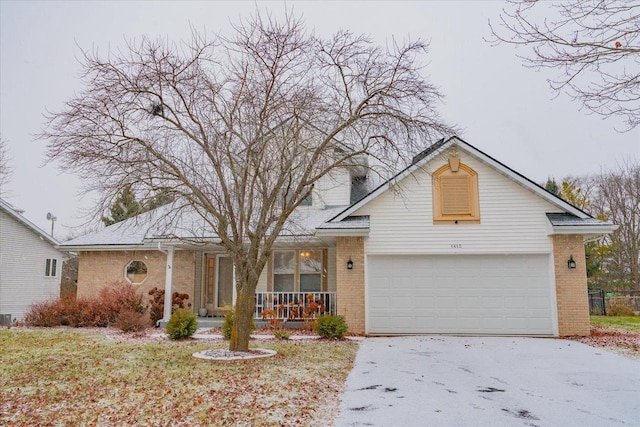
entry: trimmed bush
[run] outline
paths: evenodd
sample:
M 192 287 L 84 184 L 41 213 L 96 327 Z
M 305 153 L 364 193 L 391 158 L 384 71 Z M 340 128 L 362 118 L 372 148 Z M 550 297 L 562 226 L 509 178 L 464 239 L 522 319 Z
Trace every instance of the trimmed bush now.
M 66 296 L 54 301 L 33 304 L 25 316 L 25 324 L 30 326 L 51 327 L 60 326 L 83 327 L 105 327 L 114 325 L 119 314 L 124 311 L 131 311 L 139 314 L 138 319 L 145 319 L 145 327 L 150 325 L 145 315 L 146 309 L 142 304 L 142 296 L 131 284 L 124 282 L 114 282 L 102 289 L 97 297 L 91 298 L 77 298 Z
M 232 309 L 226 314 L 224 318 L 224 322 L 222 328 L 223 337 L 228 340 L 231 338 L 232 331 L 234 322 L 234 310 Z
M 290 337 L 290 332 L 284 329 L 279 329 L 274 331 L 274 337 L 279 340 L 288 340 Z
M 179 309 L 174 311 L 174 312 L 166 327 L 166 331 L 171 339 L 182 339 L 191 337 L 196 331 L 198 327 L 197 317 L 195 313 L 188 309 Z
M 147 293 L 152 297 L 149 299 L 150 307 L 150 315 L 151 323 L 155 325 L 157 321 L 163 318 L 164 314 L 164 298 L 165 290 L 155 287 Z M 188 294 L 184 293 L 173 292 L 172 297 L 172 314 L 176 309 L 183 308 L 191 308 L 192 304 L 185 301 L 190 298 Z
M 346 333 L 348 329 L 346 322 L 343 316 L 331 315 L 327 315 L 317 318 L 315 326 L 316 331 L 320 337 L 334 339 L 342 339 Z
M 223 337 L 228 340 L 231 339 L 232 331 L 234 323 L 235 315 L 235 310 L 231 309 L 224 317 L 224 322 L 222 328 Z M 250 332 L 254 331 L 256 328 L 252 318 L 252 322 L 250 328 Z
M 127 309 L 120 311 L 116 317 L 114 325 L 116 328 L 124 332 L 139 332 L 144 330 L 149 327 L 149 320 L 145 314 L 131 309 Z

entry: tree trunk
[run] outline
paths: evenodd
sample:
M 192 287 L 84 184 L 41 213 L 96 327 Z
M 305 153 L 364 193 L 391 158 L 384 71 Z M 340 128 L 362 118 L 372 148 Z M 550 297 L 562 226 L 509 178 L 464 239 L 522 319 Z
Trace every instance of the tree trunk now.
M 249 347 L 249 340 L 253 325 L 253 318 L 255 307 L 255 289 L 257 285 L 257 280 L 253 283 L 248 283 L 248 280 L 240 280 L 237 284 L 237 297 L 234 312 L 234 322 L 231 335 L 229 350 L 234 351 L 248 351 Z

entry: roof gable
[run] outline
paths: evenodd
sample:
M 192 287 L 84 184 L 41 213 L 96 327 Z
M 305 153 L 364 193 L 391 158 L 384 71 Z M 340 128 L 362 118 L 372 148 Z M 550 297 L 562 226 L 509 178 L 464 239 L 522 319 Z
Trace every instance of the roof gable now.
M 548 191 L 536 183 L 456 136 L 452 136 L 446 140 L 442 139 L 414 157 L 410 165 L 372 191 L 364 197 L 341 212 L 328 222 L 337 222 L 345 219 L 367 204 L 416 171 L 422 168 L 444 151 L 454 146 L 473 156 L 498 172 L 562 210 L 579 218 L 591 218 L 590 215 Z
M 49 243 L 53 246 L 56 246 L 60 243 L 54 238 L 38 227 L 23 216 L 11 205 L 3 199 L 0 198 L 0 208 L 19 223 L 37 235 L 41 238 Z

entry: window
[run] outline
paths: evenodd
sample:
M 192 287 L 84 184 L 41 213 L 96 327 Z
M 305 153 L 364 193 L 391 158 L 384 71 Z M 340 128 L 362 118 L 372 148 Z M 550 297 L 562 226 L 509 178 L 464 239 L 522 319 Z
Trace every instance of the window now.
M 299 286 L 301 292 L 319 292 L 322 288 L 322 251 L 318 250 L 306 250 L 304 251 L 300 251 L 299 260 L 299 269 L 300 273 Z
M 318 292 L 322 291 L 323 283 L 323 250 L 300 250 L 274 251 L 273 258 L 273 292 Z
M 294 291 L 295 263 L 295 251 L 275 251 L 274 254 L 273 281 L 274 292 L 290 292 Z
M 127 265 L 125 271 L 126 271 L 125 276 L 128 281 L 133 284 L 140 284 L 146 279 L 147 275 L 147 268 L 146 264 L 142 261 L 138 260 L 131 260 Z
M 54 277 L 56 276 L 57 266 L 57 259 L 46 259 L 45 268 L 45 277 Z
M 470 223 L 479 223 L 480 221 L 477 172 L 462 163 L 456 164 L 455 170 L 451 168 L 450 164 L 446 164 L 433 173 L 433 213 L 434 223 L 457 223 L 461 222 Z
M 367 195 L 369 191 L 369 187 L 366 174 L 361 176 L 352 176 L 351 183 L 350 199 L 350 203 L 352 204 L 358 201 Z

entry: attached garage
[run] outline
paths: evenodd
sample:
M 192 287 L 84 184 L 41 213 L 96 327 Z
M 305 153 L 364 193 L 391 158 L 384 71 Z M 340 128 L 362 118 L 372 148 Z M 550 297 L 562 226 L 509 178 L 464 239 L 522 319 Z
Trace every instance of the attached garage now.
M 371 255 L 367 257 L 366 297 L 367 315 L 367 332 L 371 334 L 423 333 L 479 334 L 502 335 L 554 335 L 554 302 L 555 297 L 550 254 L 528 254 L 524 255 Z

